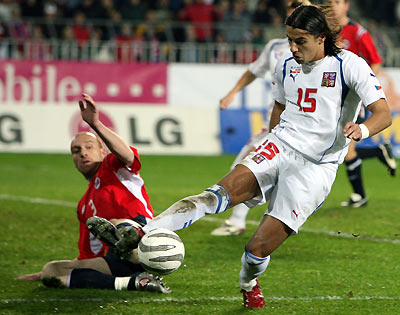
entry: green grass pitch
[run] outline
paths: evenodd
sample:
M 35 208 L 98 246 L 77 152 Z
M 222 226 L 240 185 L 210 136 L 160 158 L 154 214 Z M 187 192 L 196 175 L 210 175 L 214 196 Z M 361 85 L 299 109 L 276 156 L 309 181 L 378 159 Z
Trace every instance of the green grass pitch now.
M 73 167 L 71 157 L 67 155 L 25 154 L 1 153 L 0 158 L 0 314 L 236 314 L 249 313 L 272 314 L 400 314 L 400 186 L 398 177 L 392 178 L 377 160 L 364 160 L 363 169 L 365 185 L 370 201 L 367 207 L 359 209 L 344 209 L 337 206 L 350 195 L 350 187 L 346 178 L 344 166 L 340 167 L 332 192 L 324 204 L 306 223 L 298 236 L 289 238 L 272 256 L 268 270 L 259 278 L 267 304 L 263 310 L 247 310 L 243 308 L 238 285 L 238 275 L 244 246 L 263 214 L 265 206 L 259 206 L 249 213 L 246 235 L 227 237 L 213 237 L 209 233 L 229 216 L 229 212 L 205 218 L 178 233 L 185 243 L 186 253 L 184 264 L 180 269 L 163 279 L 174 291 L 169 295 L 128 291 L 51 289 L 38 282 L 15 281 L 16 276 L 41 270 L 42 266 L 50 260 L 72 259 L 77 256 L 78 227 L 75 205 L 87 187 L 85 180 Z M 142 174 L 156 214 L 183 197 L 198 193 L 213 184 L 229 170 L 234 156 L 205 157 L 175 156 L 142 156 Z

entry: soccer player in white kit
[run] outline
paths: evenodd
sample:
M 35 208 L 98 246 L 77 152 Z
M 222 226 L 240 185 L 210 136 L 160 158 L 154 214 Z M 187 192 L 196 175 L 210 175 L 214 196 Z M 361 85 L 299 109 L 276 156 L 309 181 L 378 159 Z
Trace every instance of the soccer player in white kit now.
M 320 207 L 330 192 L 339 164 L 343 162 L 350 140 L 360 140 L 376 134 L 391 125 L 391 114 L 382 89 L 371 69 L 363 59 L 348 51 L 342 50 L 336 45 L 339 29 L 330 18 L 329 8 L 303 5 L 295 10 L 285 23 L 291 53 L 280 60 L 274 74 L 273 95 L 275 102 L 271 118 L 272 133 L 267 134 L 262 144 L 216 184 L 200 194 L 180 200 L 156 217 L 140 230 L 132 227 L 129 237 L 138 241 L 143 234 L 157 228 L 177 230 L 187 227 L 205 215 L 219 213 L 242 202 L 252 207 L 270 201 L 268 208 L 257 229 L 245 246 L 240 274 L 240 285 L 245 307 L 261 308 L 266 304 L 257 279 L 267 268 L 272 253 L 291 235 L 295 235 L 310 215 Z M 354 123 L 360 110 L 357 99 L 361 99 L 371 112 L 370 117 L 361 125 Z
M 235 95 L 245 87 L 251 83 L 257 78 L 264 78 L 267 72 L 273 72 L 279 59 L 290 51 L 289 43 L 286 37 L 279 39 L 274 39 L 269 41 L 264 48 L 257 59 L 248 66 L 248 70 L 244 73 L 229 93 L 220 100 L 220 108 L 225 109 L 233 102 Z M 220 236 L 235 235 L 241 234 L 245 232 L 246 218 L 250 209 L 243 203 L 236 206 L 232 209 L 232 213 L 229 219 L 225 221 L 222 225 L 211 232 L 212 235 Z M 268 132 L 269 120 L 265 122 L 265 126 L 260 132 L 253 136 L 241 150 L 232 164 L 232 169 L 238 164 L 252 151 L 254 151 Z M 296 0 L 288 2 L 286 12 L 288 17 L 300 4 L 311 4 L 306 0 Z M 267 113 L 269 116 L 272 110 L 273 102 L 267 109 Z

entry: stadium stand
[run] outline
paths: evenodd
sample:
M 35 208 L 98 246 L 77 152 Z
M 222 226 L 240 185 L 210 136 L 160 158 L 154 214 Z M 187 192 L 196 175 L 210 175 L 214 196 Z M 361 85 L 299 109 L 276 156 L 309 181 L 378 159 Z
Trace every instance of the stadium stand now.
M 284 37 L 283 21 L 284 17 L 285 0 L 156 0 L 152 1 L 138 0 L 53 0 L 46 1 L 35 0 L 0 0 L 0 59 L 59 60 L 82 60 L 132 62 L 187 62 L 210 63 L 248 63 L 254 60 L 263 47 L 264 43 L 273 38 Z M 369 26 L 385 62 L 385 66 L 393 67 L 400 66 L 400 39 L 396 28 L 400 21 L 400 2 L 392 0 L 381 0 L 377 6 L 375 1 L 353 1 L 352 6 L 352 13 L 355 19 Z

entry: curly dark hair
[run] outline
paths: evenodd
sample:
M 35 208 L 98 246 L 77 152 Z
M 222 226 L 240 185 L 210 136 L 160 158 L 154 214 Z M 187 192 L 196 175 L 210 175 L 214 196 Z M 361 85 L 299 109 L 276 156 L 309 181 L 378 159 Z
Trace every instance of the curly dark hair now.
M 333 17 L 333 13 L 331 7 L 328 5 L 315 6 L 317 5 L 301 5 L 295 9 L 293 13 L 286 19 L 285 25 L 304 30 L 316 37 L 325 36 L 324 46 L 326 55 L 333 56 L 337 55 L 342 50 L 338 45 L 339 35 L 341 28 Z

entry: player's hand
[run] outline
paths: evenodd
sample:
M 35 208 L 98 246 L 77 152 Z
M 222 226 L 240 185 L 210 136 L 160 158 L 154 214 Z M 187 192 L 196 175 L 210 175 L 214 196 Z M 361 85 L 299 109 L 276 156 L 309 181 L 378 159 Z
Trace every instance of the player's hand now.
M 82 94 L 83 100 L 79 101 L 80 110 L 81 110 L 82 119 L 90 125 L 93 126 L 99 119 L 99 112 L 96 104 L 92 98 L 92 97 L 87 94 Z
M 348 138 L 356 141 L 360 141 L 362 137 L 362 133 L 361 129 L 359 125 L 351 121 L 351 122 L 346 123 L 346 124 L 343 130 L 344 134 L 344 136 Z
M 227 95 L 220 100 L 220 109 L 225 109 L 233 102 L 234 98 L 234 93 L 228 93 Z
M 20 276 L 15 278 L 15 280 L 21 280 L 36 281 L 41 280 L 42 274 L 42 272 L 37 272 L 39 273 L 28 274 Z

